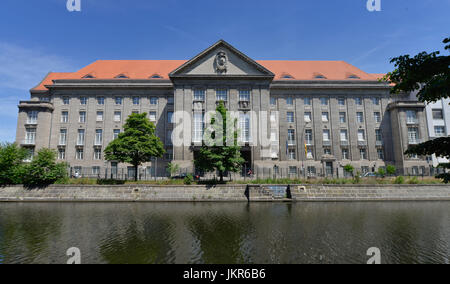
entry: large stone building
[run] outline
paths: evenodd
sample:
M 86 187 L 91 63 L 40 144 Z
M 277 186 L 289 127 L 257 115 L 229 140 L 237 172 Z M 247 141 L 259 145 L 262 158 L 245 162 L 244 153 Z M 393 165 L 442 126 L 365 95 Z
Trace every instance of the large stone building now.
M 351 164 L 361 173 L 374 171 L 393 163 L 402 174 L 429 174 L 431 161 L 424 157 L 408 157 L 403 154 L 409 145 L 428 140 L 428 130 L 425 105 L 405 95 L 390 96 L 388 84 L 379 81 L 380 74 L 369 74 L 343 61 L 255 61 L 222 40 L 188 61 L 97 61 L 75 73 L 51 73 L 36 87 L 31 90 L 31 100 L 20 102 L 17 132 L 17 143 L 30 149 L 31 154 L 43 147 L 57 149 L 59 159 L 70 164 L 73 173 L 85 175 L 133 175 L 133 169 L 125 165 L 104 161 L 103 150 L 120 132 L 128 115 L 134 112 L 146 113 L 156 126 L 157 134 L 165 144 L 167 152 L 165 156 L 142 167 L 139 174 L 144 178 L 165 176 L 168 162 L 178 163 L 185 172 L 193 172 L 195 155 L 202 142 L 202 136 L 208 121 L 204 114 L 215 110 L 218 102 L 222 100 L 230 111 L 238 112 L 238 122 L 243 155 L 247 161 L 244 168 L 251 168 L 257 176 L 344 176 L 343 166 Z M 172 142 L 173 129 L 182 129 L 189 140 L 183 144 Z

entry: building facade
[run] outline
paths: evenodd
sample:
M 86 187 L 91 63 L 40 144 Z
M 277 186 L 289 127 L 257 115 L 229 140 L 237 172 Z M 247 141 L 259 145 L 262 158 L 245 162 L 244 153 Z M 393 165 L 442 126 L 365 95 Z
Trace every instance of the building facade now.
M 177 163 L 184 172 L 195 172 L 194 161 L 209 123 L 208 115 L 215 110 L 219 102 L 223 102 L 228 110 L 235 115 L 243 157 L 246 161 L 243 176 L 249 168 L 258 177 L 310 177 L 319 176 L 342 177 L 346 174 L 342 168 L 349 163 L 362 173 L 373 172 L 389 164 L 395 165 L 401 174 L 430 174 L 431 162 L 427 157 L 408 157 L 403 154 L 409 145 L 429 140 L 426 106 L 407 95 L 391 96 L 389 84 L 379 81 L 380 74 L 370 74 L 342 61 L 255 61 L 222 40 L 188 61 L 98 61 L 74 73 L 51 73 L 37 86 L 31 90 L 31 100 L 20 102 L 16 142 L 34 153 L 42 147 L 57 150 L 59 160 L 68 162 L 74 174 L 86 176 L 133 176 L 133 167 L 104 160 L 103 150 L 122 130 L 126 119 L 132 112 L 145 113 L 156 126 L 156 133 L 166 146 L 166 155 L 141 167 L 139 174 L 141 178 L 166 177 L 168 163 Z

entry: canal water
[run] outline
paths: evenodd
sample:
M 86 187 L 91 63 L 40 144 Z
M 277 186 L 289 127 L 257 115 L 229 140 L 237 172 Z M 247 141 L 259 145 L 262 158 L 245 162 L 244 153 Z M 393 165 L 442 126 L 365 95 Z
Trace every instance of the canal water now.
M 76 247 L 81 251 L 81 263 L 149 263 L 215 264 L 324 263 L 368 263 L 367 250 L 373 247 L 381 249 L 381 263 L 435 263 L 448 264 L 450 256 L 450 202 L 382 202 L 377 203 L 215 203 L 22 203 L 0 204 L 0 263 L 66 263 L 69 258 L 66 253 L 69 248 Z

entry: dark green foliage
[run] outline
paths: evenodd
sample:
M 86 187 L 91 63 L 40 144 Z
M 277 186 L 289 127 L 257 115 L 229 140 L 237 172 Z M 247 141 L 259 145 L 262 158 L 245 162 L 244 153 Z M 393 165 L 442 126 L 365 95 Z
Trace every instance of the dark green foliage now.
M 184 179 L 184 184 L 186 185 L 190 185 L 194 182 L 194 178 L 193 178 L 192 174 L 188 174 Z
M 386 175 L 386 171 L 385 169 L 380 167 L 378 170 L 378 173 L 377 173 L 379 176 L 384 178 Z
M 14 144 L 4 143 L 6 144 L 0 144 L 0 186 L 18 184 L 22 183 L 22 178 L 25 172 L 25 166 L 23 160 L 27 157 L 28 153 L 25 149 L 21 148 Z
M 236 120 L 233 121 L 234 125 L 227 125 L 227 121 L 231 120 L 227 111 L 222 102 L 221 102 L 216 110 L 222 117 L 222 123 L 220 124 L 220 119 L 216 117 L 211 118 L 212 131 L 211 140 L 208 140 L 201 148 L 194 162 L 197 169 L 206 172 L 219 171 L 220 181 L 223 182 L 225 172 L 238 172 L 240 171 L 245 160 L 241 156 L 240 147 L 238 144 L 238 138 L 237 131 L 231 132 L 236 125 Z M 233 144 L 228 146 L 227 142 L 228 136 L 232 136 L 229 140 L 233 140 Z M 218 145 L 217 141 L 212 141 L 216 139 L 219 141 L 222 140 L 222 145 Z
M 65 163 L 56 163 L 56 154 L 53 150 L 47 149 L 41 149 L 33 159 L 31 163 L 25 166 L 25 173 L 23 177 L 23 184 L 28 187 L 36 187 L 47 186 L 56 182 L 63 179 L 67 178 L 67 169 L 68 165 Z
M 124 132 L 120 134 L 118 138 L 112 141 L 104 151 L 106 160 L 111 161 L 116 161 L 122 163 L 127 163 L 133 165 L 135 169 L 135 182 L 138 178 L 138 167 L 144 163 L 149 162 L 156 157 L 162 157 L 165 152 L 163 143 L 160 140 L 155 134 L 155 126 L 147 117 L 147 113 L 142 114 L 133 114 L 129 116 L 124 127 Z
M 450 94 L 450 56 L 439 55 L 442 53 L 437 51 L 432 53 L 422 52 L 412 58 L 408 55 L 397 57 L 390 61 L 396 65 L 396 70 L 386 75 L 385 79 L 395 85 L 390 92 L 395 93 L 418 91 L 418 99 L 425 103 L 434 102 L 443 98 L 449 98 Z M 410 147 L 405 154 L 430 155 L 436 154 L 437 156 L 450 158 L 450 137 L 444 137 Z M 450 38 L 446 38 L 443 42 L 445 45 L 445 50 L 450 50 Z M 448 182 L 450 178 L 450 173 L 438 176 Z
M 396 167 L 392 165 L 388 165 L 386 168 L 386 170 L 387 174 L 391 176 L 396 174 L 397 169 L 396 168 Z
M 354 167 L 352 165 L 348 164 L 349 165 L 344 166 L 344 170 L 347 172 L 352 174 L 353 176 L 354 171 Z

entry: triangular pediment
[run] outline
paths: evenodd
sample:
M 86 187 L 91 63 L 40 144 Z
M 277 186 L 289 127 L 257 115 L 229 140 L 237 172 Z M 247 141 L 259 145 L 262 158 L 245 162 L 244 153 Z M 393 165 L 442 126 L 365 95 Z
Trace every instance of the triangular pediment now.
M 186 77 L 250 77 L 273 78 L 274 74 L 223 40 L 221 40 L 201 53 L 178 68 L 169 75 L 173 78 Z

